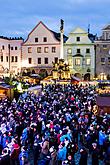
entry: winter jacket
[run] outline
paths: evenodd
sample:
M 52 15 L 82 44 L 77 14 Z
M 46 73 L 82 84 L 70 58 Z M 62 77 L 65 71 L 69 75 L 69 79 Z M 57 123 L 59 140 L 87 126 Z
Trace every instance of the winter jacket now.
M 19 159 L 20 165 L 24 165 L 24 164 L 28 159 L 28 152 L 26 151 L 21 151 L 21 153 L 19 155 Z
M 105 135 L 102 131 L 99 131 L 99 145 L 103 145 L 105 141 L 107 136 L 106 137 L 106 133 Z
M 63 148 L 59 149 L 57 155 L 57 159 L 62 161 L 66 160 L 67 150 L 65 146 Z

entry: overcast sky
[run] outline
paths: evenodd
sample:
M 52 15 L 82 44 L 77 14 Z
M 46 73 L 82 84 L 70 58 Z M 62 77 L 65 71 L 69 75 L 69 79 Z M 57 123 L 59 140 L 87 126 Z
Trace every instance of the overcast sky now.
M 63 19 L 64 21 L 65 34 L 68 35 L 68 33 L 76 27 L 80 26 L 81 27 L 86 30 L 87 30 L 88 26 L 88 24 L 90 24 L 91 30 L 92 33 L 100 35 L 101 33 L 101 29 L 110 22 L 110 0 L 0 0 L 0 35 L 10 37 L 22 36 L 20 37 L 26 38 L 28 34 L 36 25 L 39 21 L 41 21 L 50 29 L 54 31 L 59 32 L 60 26 L 60 19 Z

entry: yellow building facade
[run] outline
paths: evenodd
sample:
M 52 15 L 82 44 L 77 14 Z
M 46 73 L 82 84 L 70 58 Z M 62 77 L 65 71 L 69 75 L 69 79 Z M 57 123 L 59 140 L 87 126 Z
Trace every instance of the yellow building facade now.
M 64 56 L 65 60 L 67 60 L 69 65 L 71 74 L 83 80 L 89 80 L 93 79 L 95 70 L 95 55 L 94 44 L 90 39 L 88 36 L 88 33 L 84 30 L 78 27 L 79 28 L 74 29 L 73 31 L 69 33 L 68 38 L 68 39 L 64 45 Z

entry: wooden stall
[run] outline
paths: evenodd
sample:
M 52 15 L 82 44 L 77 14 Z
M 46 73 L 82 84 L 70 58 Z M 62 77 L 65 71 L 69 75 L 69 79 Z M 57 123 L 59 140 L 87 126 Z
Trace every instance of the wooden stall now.
M 98 96 L 97 95 L 96 102 L 98 109 L 98 114 L 102 113 L 106 113 L 110 114 L 110 96 Z
M 6 97 L 10 97 L 8 98 L 13 99 L 14 95 L 13 87 L 9 86 L 11 85 L 4 84 L 0 84 L 0 99 L 2 99 Z

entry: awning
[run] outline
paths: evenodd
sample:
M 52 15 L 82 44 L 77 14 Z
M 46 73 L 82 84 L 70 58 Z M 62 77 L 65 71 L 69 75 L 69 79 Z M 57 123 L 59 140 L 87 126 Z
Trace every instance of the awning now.
M 39 85 L 37 86 L 36 86 L 28 88 L 28 91 L 39 90 L 43 89 L 42 88 L 42 87 L 43 86 Z
M 41 77 L 39 74 L 31 74 L 30 77 L 38 78 L 42 78 Z
M 110 97 L 106 97 L 105 95 L 105 97 L 97 96 L 96 100 L 96 104 L 99 106 L 104 107 L 110 107 Z
M 73 57 L 82 57 L 84 56 L 80 54 L 77 54 L 73 55 Z
M 72 79 L 79 82 L 80 81 L 81 81 L 78 77 L 72 76 L 71 77 Z

